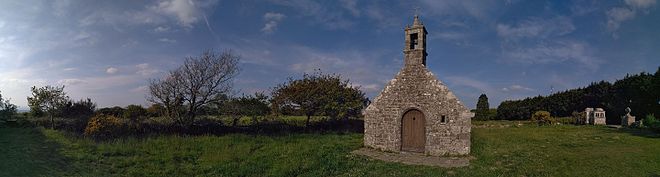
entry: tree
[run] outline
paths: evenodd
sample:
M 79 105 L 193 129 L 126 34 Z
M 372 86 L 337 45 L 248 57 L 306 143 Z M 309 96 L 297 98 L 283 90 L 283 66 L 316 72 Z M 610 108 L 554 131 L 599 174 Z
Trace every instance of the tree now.
M 69 100 L 62 106 L 63 107 L 57 108 L 61 110 L 56 112 L 58 112 L 58 116 L 66 118 L 85 119 L 87 119 L 94 115 L 94 113 L 96 109 L 96 103 L 92 102 L 90 98 L 86 98 L 88 99 L 82 99 L 78 101 L 74 102 L 70 100 Z
M 250 95 L 244 95 L 240 97 L 229 98 L 225 95 L 222 95 L 223 98 L 219 98 L 220 102 L 217 103 L 217 106 L 221 114 L 230 116 L 232 119 L 232 126 L 236 126 L 239 119 L 243 116 L 248 116 L 252 118 L 252 123 L 257 123 L 258 116 L 264 116 L 270 113 L 270 109 L 268 101 L 268 97 L 263 93 L 256 92 L 254 96 Z
M 2 95 L 0 93 L 0 119 L 6 120 L 11 118 L 12 117 L 17 113 L 17 106 L 13 104 L 11 104 L 9 99 L 3 99 Z
M 118 117 L 122 117 L 124 113 L 125 109 L 121 107 L 117 106 L 113 106 L 115 107 L 110 107 L 102 108 L 96 111 L 96 114 L 113 115 L 111 116 Z
M 160 104 L 153 104 L 146 109 L 148 117 L 158 117 L 163 116 L 164 110 L 165 108 Z
M 553 115 L 560 117 L 564 117 L 571 116 L 573 111 L 582 111 L 588 107 L 600 107 L 605 109 L 608 115 L 612 115 L 612 117 L 617 117 L 624 114 L 624 108 L 629 107 L 634 110 L 634 114 L 639 116 L 640 118 L 648 114 L 660 114 L 660 109 L 658 105 L 659 92 L 657 91 L 660 87 L 660 66 L 655 74 L 643 72 L 638 74 L 628 75 L 612 84 L 606 81 L 595 82 L 586 87 L 567 90 L 559 92 L 546 96 L 539 96 L 527 98 L 520 100 L 502 102 L 497 109 L 497 118 L 502 119 L 517 120 L 528 119 L 535 110 L 546 110 Z M 606 124 L 620 124 L 620 119 L 616 118 L 608 118 Z
M 299 109 L 307 116 L 306 125 L 309 125 L 311 116 L 319 115 L 323 114 L 334 119 L 341 118 L 346 118 L 350 116 L 357 116 L 368 101 L 363 92 L 357 87 L 351 87 L 348 80 L 342 80 L 341 75 L 336 75 L 324 74 L 319 72 L 311 75 L 305 73 L 302 79 L 295 80 L 291 79 L 288 81 L 273 88 L 271 104 L 272 111 L 279 114 L 282 110 Z
M 478 99 L 477 105 L 476 106 L 475 119 L 478 120 L 486 120 L 490 119 L 489 114 L 489 107 L 488 98 L 485 94 L 481 94 Z
M 239 73 L 238 62 L 241 58 L 230 51 L 219 53 L 212 50 L 207 50 L 197 57 L 186 57 L 183 65 L 176 69 L 169 72 L 168 76 L 162 79 L 151 80 L 149 88 L 149 101 L 156 104 L 162 104 L 165 108 L 166 116 L 172 119 L 178 124 L 184 126 L 190 126 L 194 121 L 199 109 L 214 101 L 217 95 L 228 93 L 232 87 L 232 79 Z
M 32 93 L 32 97 L 27 98 L 29 106 L 32 111 L 36 111 L 43 112 L 47 113 L 50 118 L 51 122 L 51 128 L 54 128 L 54 120 L 53 116 L 59 111 L 61 107 L 69 101 L 69 98 L 64 91 L 64 86 L 59 87 L 55 87 L 49 85 L 39 88 L 34 85 L 31 89 Z
M 68 99 L 65 104 L 58 108 L 57 114 L 54 116 L 66 118 L 74 119 L 74 123 L 72 128 L 73 128 L 77 131 L 84 131 L 85 128 L 89 120 L 94 114 L 96 107 L 96 103 L 92 102 L 90 98 L 82 99 L 78 101 L 74 102 Z
M 138 121 L 147 115 L 147 111 L 140 105 L 128 105 L 123 113 L 123 118 L 129 119 L 132 123 L 140 122 Z

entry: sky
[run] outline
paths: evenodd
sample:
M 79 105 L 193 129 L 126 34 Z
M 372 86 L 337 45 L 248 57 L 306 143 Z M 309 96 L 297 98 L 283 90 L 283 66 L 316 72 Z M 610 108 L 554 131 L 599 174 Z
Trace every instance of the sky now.
M 149 79 L 161 78 L 169 71 L 180 65 L 186 56 L 196 56 L 205 50 L 230 51 L 240 56 L 240 73 L 234 80 L 235 94 L 269 93 L 275 85 L 317 70 L 327 73 L 338 73 L 365 92 L 368 97 L 374 98 L 403 65 L 404 27 L 412 22 L 414 14 L 418 13 L 428 32 L 427 51 L 427 67 L 469 107 L 474 108 L 479 95 L 483 93 L 489 97 L 490 106 L 496 108 L 502 100 L 517 99 L 585 86 L 594 81 L 606 80 L 611 82 L 622 78 L 628 73 L 655 72 L 660 65 L 660 14 L 657 0 L 496 1 L 442 0 L 361 1 L 357 0 L 316 1 L 308 0 L 210 0 L 101 1 L 55 0 L 0 0 L 0 93 L 22 109 L 28 109 L 27 100 L 32 86 L 65 85 L 65 90 L 72 99 L 90 98 L 101 107 L 135 104 L 147 105 L 146 90 Z

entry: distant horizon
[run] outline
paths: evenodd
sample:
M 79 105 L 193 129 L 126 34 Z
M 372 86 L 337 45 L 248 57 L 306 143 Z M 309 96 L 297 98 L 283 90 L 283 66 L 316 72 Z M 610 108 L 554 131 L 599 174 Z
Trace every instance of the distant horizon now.
M 552 95 L 556 93 L 574 89 L 584 88 L 590 85 L 588 85 L 587 83 L 587 85 L 575 87 L 576 88 L 568 88 L 564 90 L 556 90 L 543 95 L 529 95 L 531 96 L 515 99 L 507 100 L 503 100 L 503 101 L 507 101 L 522 100 L 522 99 L 534 97 L 539 96 L 547 96 Z M 114 107 L 118 106 L 124 108 L 129 105 L 140 105 L 144 107 L 148 107 L 154 103 L 148 103 L 146 104 L 132 104 L 120 105 L 98 106 L 97 104 L 97 109 L 102 108 L 107 108 Z M 25 108 L 18 106 L 18 110 L 17 108 L 18 113 L 29 112 L 30 108 L 26 105 Z M 591 82 L 588 84 L 604 81 L 608 82 L 612 84 L 618 80 L 624 79 L 625 75 L 623 77 L 610 81 L 606 80 L 600 80 Z M 640 71 L 642 72 L 634 73 L 627 73 L 626 75 L 633 75 L 637 74 L 646 73 L 654 74 L 656 72 Z M 498 106 L 493 107 L 493 105 L 489 97 L 489 109 L 496 109 L 502 101 L 500 102 L 497 103 Z M 476 107 L 476 103 L 475 101 L 474 105 L 466 105 L 470 110 L 474 110 Z M 370 100 L 373 100 L 373 98 L 369 97 Z M 270 93 L 267 94 L 270 96 Z
M 26 0 L 5 2 L 0 8 L 0 94 L 24 110 L 29 110 L 26 99 L 32 86 L 65 85 L 65 91 L 74 100 L 90 98 L 101 108 L 134 104 L 149 105 L 145 98 L 149 79 L 158 78 L 180 65 L 186 56 L 198 56 L 204 49 L 231 50 L 242 57 L 240 65 L 241 72 L 234 81 L 237 94 L 250 94 L 260 91 L 268 92 L 275 85 L 318 69 L 324 72 L 340 74 L 362 89 L 370 99 L 374 98 L 403 65 L 404 26 L 412 23 L 415 7 L 423 7 L 417 12 L 428 31 L 428 53 L 427 66 L 459 99 L 464 105 L 472 109 L 476 106 L 478 96 L 484 93 L 488 96 L 490 105 L 495 107 L 505 100 L 514 100 L 576 88 L 603 80 L 613 83 L 627 74 L 654 73 L 660 65 L 660 34 L 660 14 L 656 0 L 558 1 L 496 1 L 478 2 L 454 0 L 446 1 L 399 1 L 377 2 L 346 0 L 339 1 L 275 0 L 260 2 L 204 0 L 112 1 L 103 2 Z

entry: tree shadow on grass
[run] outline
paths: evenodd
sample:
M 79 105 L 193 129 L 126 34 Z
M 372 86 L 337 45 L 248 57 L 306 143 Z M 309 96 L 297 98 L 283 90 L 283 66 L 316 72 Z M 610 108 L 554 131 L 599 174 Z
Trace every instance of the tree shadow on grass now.
M 344 120 L 332 120 L 313 122 L 308 126 L 288 123 L 284 121 L 278 120 L 264 121 L 249 125 L 239 126 L 231 126 L 225 125 L 218 121 L 214 120 L 199 120 L 189 127 L 185 127 L 168 124 L 141 124 L 139 128 L 134 129 L 128 136 L 141 137 L 147 136 L 168 134 L 187 135 L 202 135 L 247 134 L 256 135 L 277 136 L 295 133 L 363 133 L 364 129 L 364 124 L 363 120 L 355 119 L 346 119 Z
M 634 136 L 638 136 L 648 138 L 660 138 L 660 133 L 647 129 L 643 129 L 625 128 L 609 128 L 605 130 L 605 131 L 609 133 L 612 132 L 626 133 Z
M 0 153 L 0 172 L 0 176 L 55 176 L 68 170 L 68 160 L 57 151 L 61 146 L 54 141 L 50 141 L 39 129 L 31 128 L 2 128 L 0 131 Z

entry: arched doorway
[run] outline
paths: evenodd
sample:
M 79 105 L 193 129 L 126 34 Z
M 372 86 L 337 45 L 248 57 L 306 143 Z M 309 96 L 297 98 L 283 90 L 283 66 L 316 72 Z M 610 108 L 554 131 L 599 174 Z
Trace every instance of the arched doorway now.
M 403 115 L 401 129 L 401 150 L 404 151 L 420 152 L 424 152 L 425 146 L 425 118 L 422 112 L 415 109 L 413 109 L 408 111 Z

